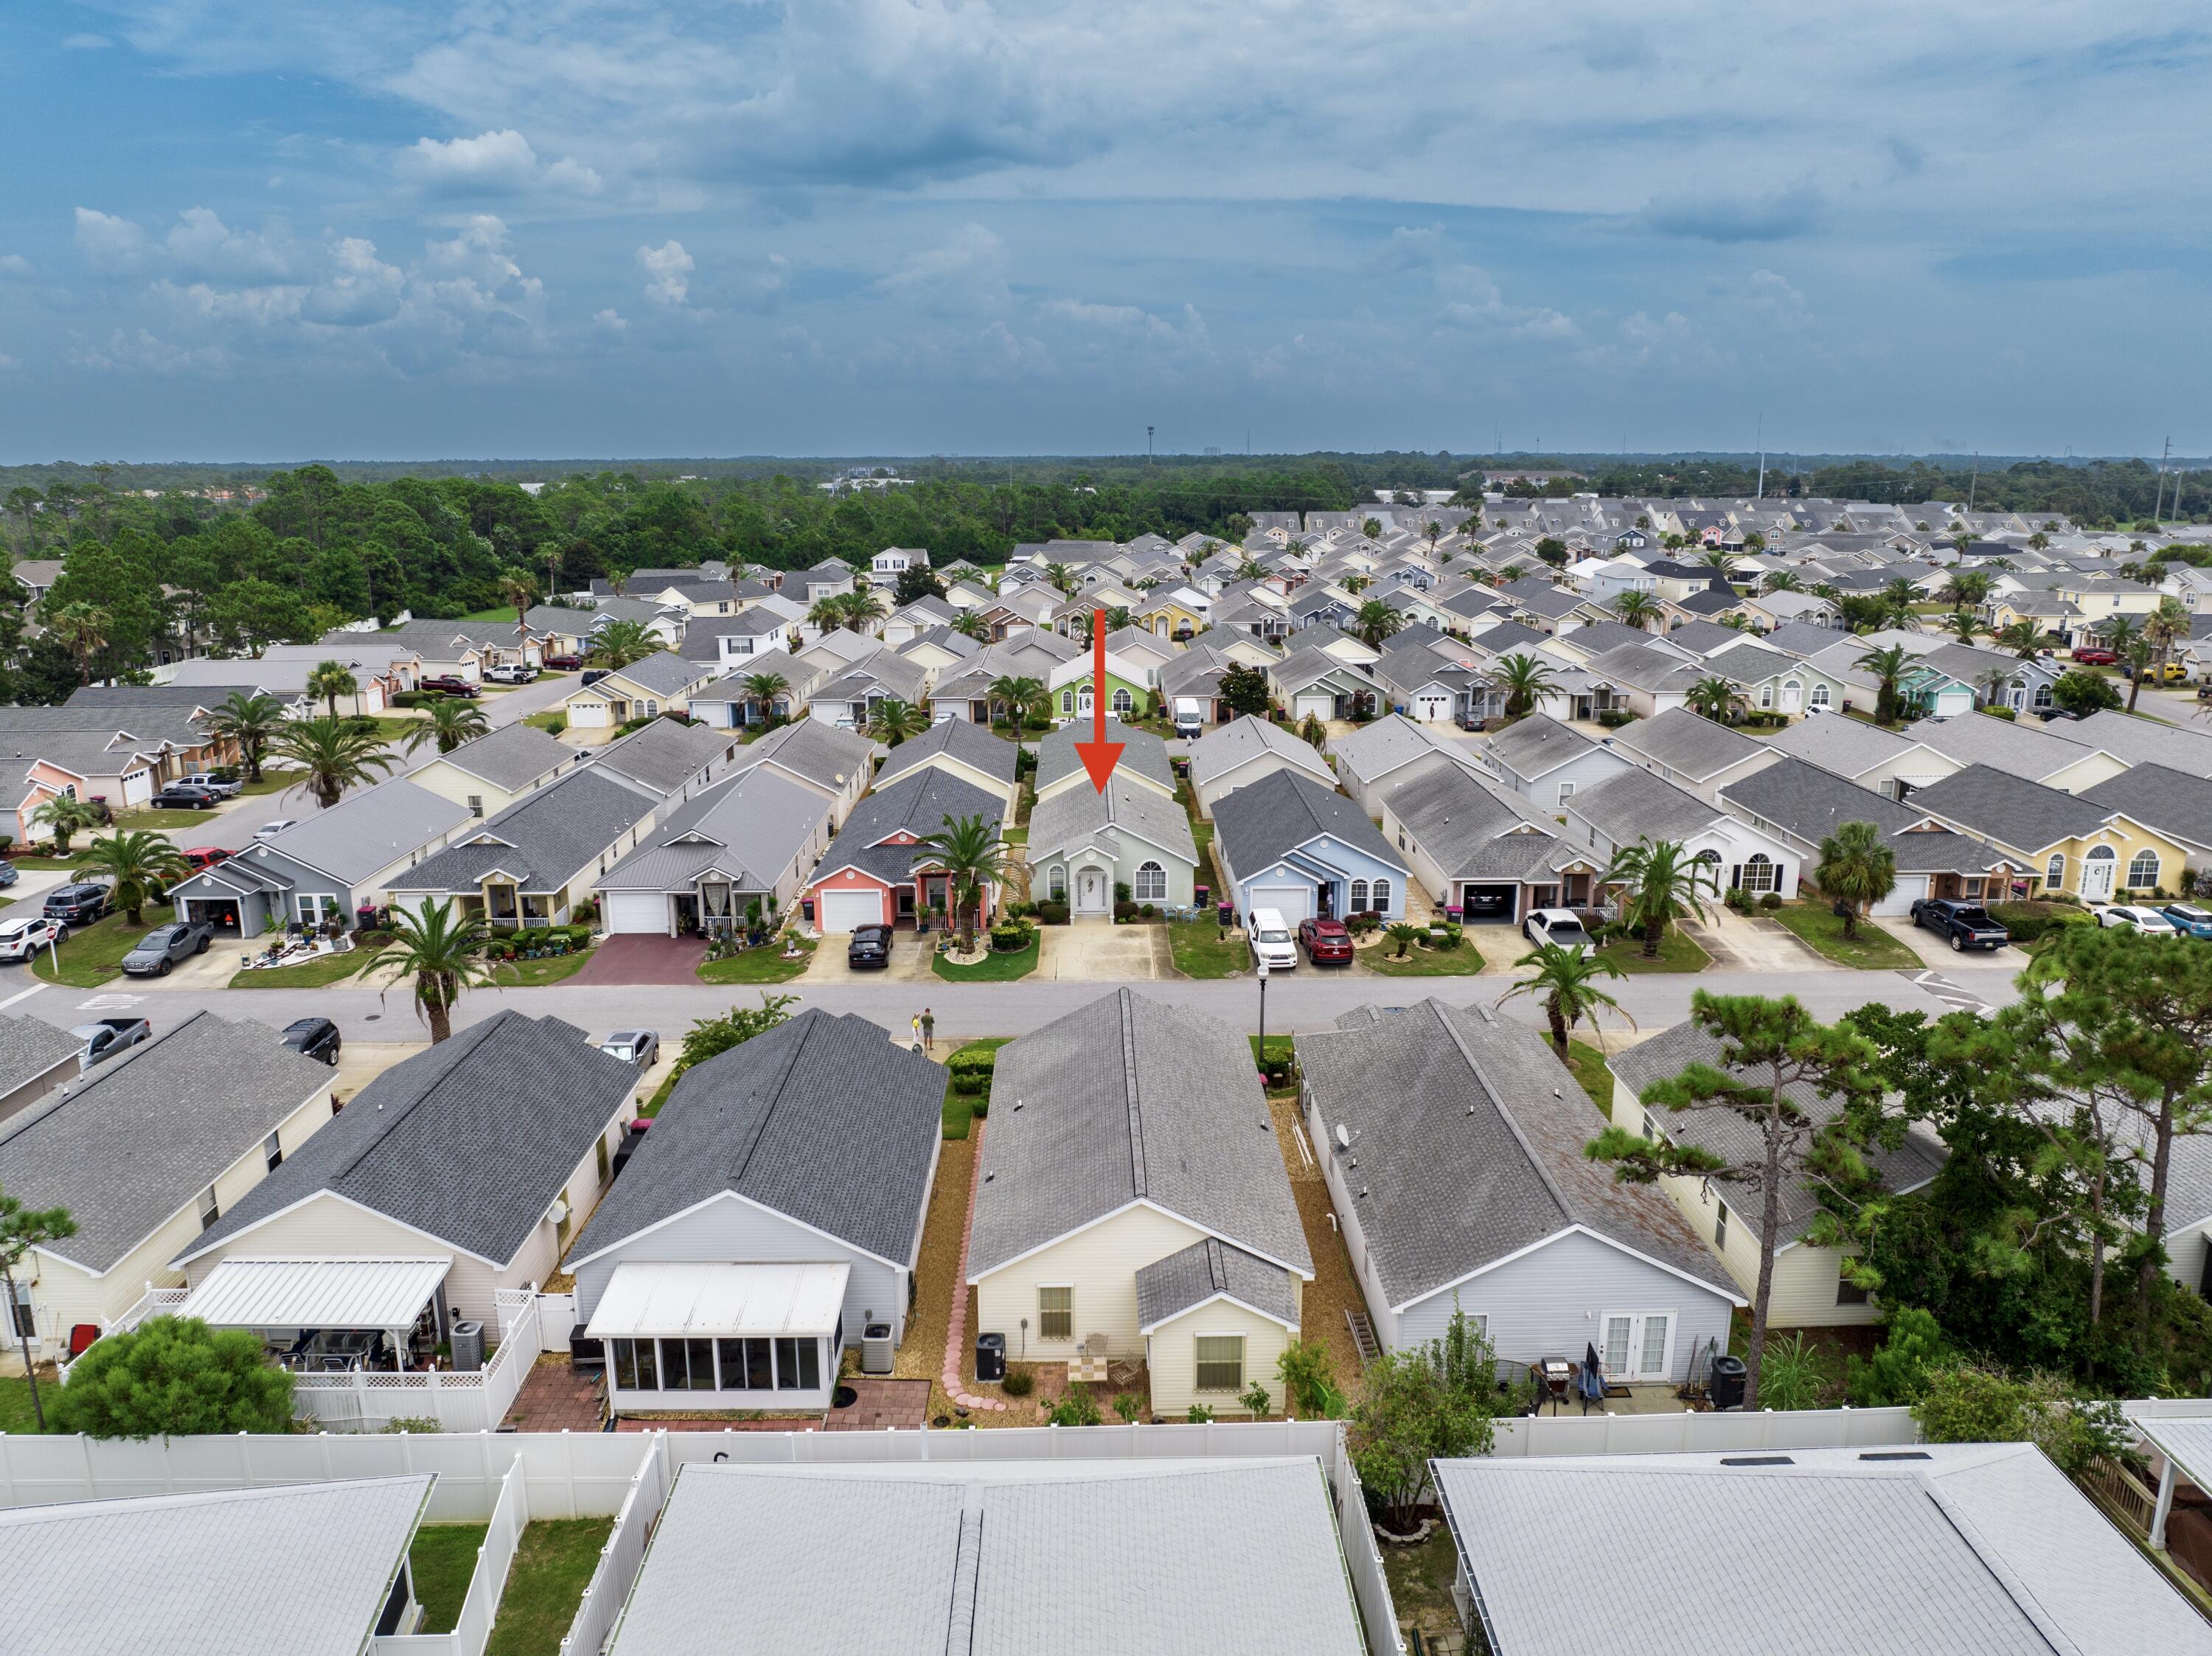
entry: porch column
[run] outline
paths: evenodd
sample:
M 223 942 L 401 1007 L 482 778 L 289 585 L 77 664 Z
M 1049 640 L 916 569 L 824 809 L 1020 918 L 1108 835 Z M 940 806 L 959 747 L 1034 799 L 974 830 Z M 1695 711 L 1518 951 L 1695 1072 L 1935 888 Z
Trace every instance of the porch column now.
M 2153 1518 L 2148 1537 L 2148 1544 L 2154 1551 L 2166 1551 L 2166 1528 L 2169 1518 L 2178 1478 L 2177 1466 L 2170 1454 L 2165 1457 Z

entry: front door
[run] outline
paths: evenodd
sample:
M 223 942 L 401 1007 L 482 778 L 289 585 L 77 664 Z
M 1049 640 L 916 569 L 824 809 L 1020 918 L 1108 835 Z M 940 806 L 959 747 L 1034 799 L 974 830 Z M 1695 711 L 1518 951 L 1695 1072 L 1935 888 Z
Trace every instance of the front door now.
M 1672 1351 L 1672 1314 L 1668 1313 L 1609 1313 L 1602 1319 L 1601 1366 L 1607 1378 L 1625 1381 L 1651 1381 L 1669 1379 Z
M 1077 908 L 1085 913 L 1102 913 L 1106 909 L 1104 879 L 1102 871 L 1095 868 L 1086 868 L 1079 871 L 1077 887 Z
M 2086 901 L 2099 902 L 2109 901 L 2114 889 L 2117 861 L 2115 854 L 2107 847 L 2100 846 L 2093 849 L 2084 859 L 2081 883 L 2081 895 Z

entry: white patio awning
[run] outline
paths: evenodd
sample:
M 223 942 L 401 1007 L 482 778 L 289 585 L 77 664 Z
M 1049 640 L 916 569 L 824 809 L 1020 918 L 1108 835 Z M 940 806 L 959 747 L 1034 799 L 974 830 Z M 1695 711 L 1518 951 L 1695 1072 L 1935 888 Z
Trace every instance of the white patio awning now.
M 179 1307 L 177 1315 L 200 1319 L 212 1326 L 264 1329 L 406 1329 L 413 1325 L 452 1267 L 452 1259 L 258 1259 L 234 1257 L 222 1259 Z
M 748 1336 L 823 1336 L 836 1329 L 850 1271 L 847 1264 L 759 1264 L 629 1262 L 617 1265 L 589 1320 L 588 1334 L 594 1338 Z

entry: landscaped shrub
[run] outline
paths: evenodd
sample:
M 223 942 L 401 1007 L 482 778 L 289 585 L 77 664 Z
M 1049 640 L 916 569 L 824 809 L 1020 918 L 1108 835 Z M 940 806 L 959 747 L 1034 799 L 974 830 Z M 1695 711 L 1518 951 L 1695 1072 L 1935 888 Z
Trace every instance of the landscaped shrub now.
M 1633 721 L 1638 717 L 1634 713 L 1625 709 L 1611 709 L 1597 713 L 1597 722 L 1603 727 L 1608 729 L 1619 729 Z
M 1032 934 L 1031 927 L 1018 920 L 994 925 L 989 931 L 990 948 L 1000 952 L 1015 952 L 1027 947 Z
M 1984 706 L 1978 710 L 1982 714 L 2008 722 L 2016 722 L 2016 714 L 2014 710 L 2008 707 L 1991 707 Z
M 2094 924 L 2093 918 L 2087 910 L 2054 900 L 2041 902 L 2003 903 L 1990 906 L 1990 913 L 2004 927 L 2014 944 L 2033 942 L 2067 926 Z
M 1127 882 L 1116 880 L 1114 883 L 1114 891 L 1116 906 L 1130 902 L 1133 895 L 1131 886 Z
M 1029 1397 L 1034 1390 L 1034 1376 L 1029 1370 L 1021 1368 L 1009 1368 L 1002 1382 L 1002 1388 L 1007 1396 L 1018 1398 Z
M 1066 901 L 1055 899 L 1044 901 L 1037 905 L 1038 918 L 1044 925 L 1062 925 L 1069 923 L 1069 907 Z
M 962 1051 L 955 1052 L 946 1065 L 954 1092 L 963 1095 L 988 1094 L 994 1073 L 995 1051 L 987 1049 L 980 1052 Z
M 1137 913 L 1137 907 L 1133 901 L 1120 900 L 1114 904 L 1114 919 L 1118 922 L 1135 919 Z M 1117 888 L 1126 890 L 1126 887 Z
M 1096 1400 L 1087 1386 L 1079 1385 L 1073 1386 L 1047 1414 L 1048 1422 L 1054 1426 L 1078 1427 L 1095 1426 L 1101 1423 L 1103 1417 Z
M 1148 901 L 1139 905 L 1139 913 L 1142 918 L 1148 919 L 1157 918 L 1158 911 L 1155 904 Z
M 1778 892 L 1768 891 L 1761 895 L 1759 901 L 1760 909 L 1770 913 L 1778 911 L 1783 905 L 1783 901 Z
M 1367 910 L 1356 912 L 1346 916 L 1345 922 L 1347 931 L 1355 937 L 1364 937 L 1375 931 L 1382 924 L 1382 917 L 1378 911 Z

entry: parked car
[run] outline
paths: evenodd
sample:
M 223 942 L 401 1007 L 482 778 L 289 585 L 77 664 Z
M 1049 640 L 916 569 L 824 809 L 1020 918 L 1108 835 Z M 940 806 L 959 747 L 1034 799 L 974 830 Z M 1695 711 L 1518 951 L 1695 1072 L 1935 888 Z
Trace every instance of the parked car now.
M 185 848 L 180 854 L 197 873 L 233 858 L 236 854 L 228 848 L 209 846 Z
M 1592 940 L 1576 912 L 1559 908 L 1541 908 L 1533 911 L 1523 923 L 1524 934 L 1534 943 L 1583 950 L 1592 949 Z
M 2194 937 L 2212 939 L 2212 911 L 2193 904 L 2176 902 L 2165 905 L 2160 911 L 2177 930 Z
M 1271 972 L 1294 970 L 1297 964 L 1297 955 L 1292 931 L 1279 910 L 1269 907 L 1253 909 L 1248 915 L 1247 931 L 1252 951 L 1258 961 Z
M 1298 926 L 1298 936 L 1310 960 L 1316 964 L 1349 964 L 1353 958 L 1354 951 L 1351 937 L 1344 923 L 1337 919 L 1316 918 L 1303 920 Z
M 580 684 L 586 687 L 592 685 L 610 676 L 613 670 L 600 668 L 586 670 L 581 675 Z
M 2115 651 L 2108 647 L 2099 646 L 2077 646 L 2071 651 L 2071 658 L 2075 664 L 2095 665 L 2112 665 L 2117 664 L 2118 658 Z
M 2168 661 L 2161 664 L 2154 662 L 2137 670 L 2136 676 L 2140 682 L 2147 683 L 2155 682 L 2173 683 L 2186 682 L 2188 675 L 2186 665 L 2178 661 Z
M 649 1069 L 658 1058 L 659 1038 L 656 1031 L 649 1028 L 616 1030 L 600 1046 L 600 1050 L 635 1065 L 641 1071 Z
M 212 773 L 198 773 L 180 777 L 173 785 L 203 788 L 221 798 L 234 797 L 241 793 L 243 783 L 235 778 L 226 778 Z
M 297 819 L 277 818 L 268 822 L 254 830 L 253 837 L 257 840 L 269 840 L 297 825 Z
M 20 872 L 11 862 L 0 858 L 0 889 L 15 886 L 21 877 Z
M 848 950 L 848 968 L 856 969 L 888 968 L 892 937 L 892 928 L 885 924 L 860 925 L 854 930 Z
M 2009 943 L 2008 932 L 1979 905 L 1958 900 L 1923 898 L 1913 901 L 1909 913 L 1914 925 L 1942 936 L 1954 951 L 1963 952 L 1969 949 L 1995 949 Z
M 2160 910 L 2138 905 L 2112 905 L 2098 911 L 2099 926 L 2112 929 L 2132 929 L 2147 935 L 2176 937 L 2181 934 L 2170 919 Z
M 495 683 L 521 685 L 533 682 L 539 673 L 538 669 L 526 664 L 501 664 L 487 670 L 484 676 L 487 681 Z
M 553 670 L 573 671 L 581 667 L 581 657 L 571 654 L 546 655 L 542 659 L 545 668 Z
M 282 1043 L 305 1055 L 336 1067 L 338 1062 L 343 1043 L 341 1035 L 335 1023 L 326 1017 L 311 1016 L 296 1020 L 285 1027 L 280 1036 Z
M 1510 920 L 1516 900 L 1511 888 L 1490 887 L 1475 889 L 1466 895 L 1462 913 L 1465 921 L 1471 924 Z
M 419 688 L 424 691 L 441 693 L 447 695 L 473 698 L 480 695 L 479 687 L 475 683 L 453 675 L 428 676 L 420 681 Z
M 69 883 L 57 888 L 47 893 L 43 907 L 44 916 L 68 925 L 83 925 L 95 921 L 107 912 L 111 893 L 109 887 L 91 883 Z
M 212 928 L 202 923 L 175 922 L 155 928 L 123 957 L 120 964 L 125 974 L 133 975 L 167 975 L 174 963 L 207 951 L 212 939 Z
M 25 961 L 52 943 L 57 943 L 68 937 L 67 925 L 57 920 L 42 916 L 8 919 L 0 923 L 0 961 Z
M 131 1046 L 151 1039 L 151 1026 L 145 1018 L 109 1017 L 72 1027 L 70 1033 L 84 1043 L 80 1057 L 81 1071 L 88 1069 Z
M 219 797 L 207 789 L 181 783 L 173 783 L 166 786 L 154 795 L 149 803 L 152 808 L 162 810 L 210 810 L 220 803 Z

